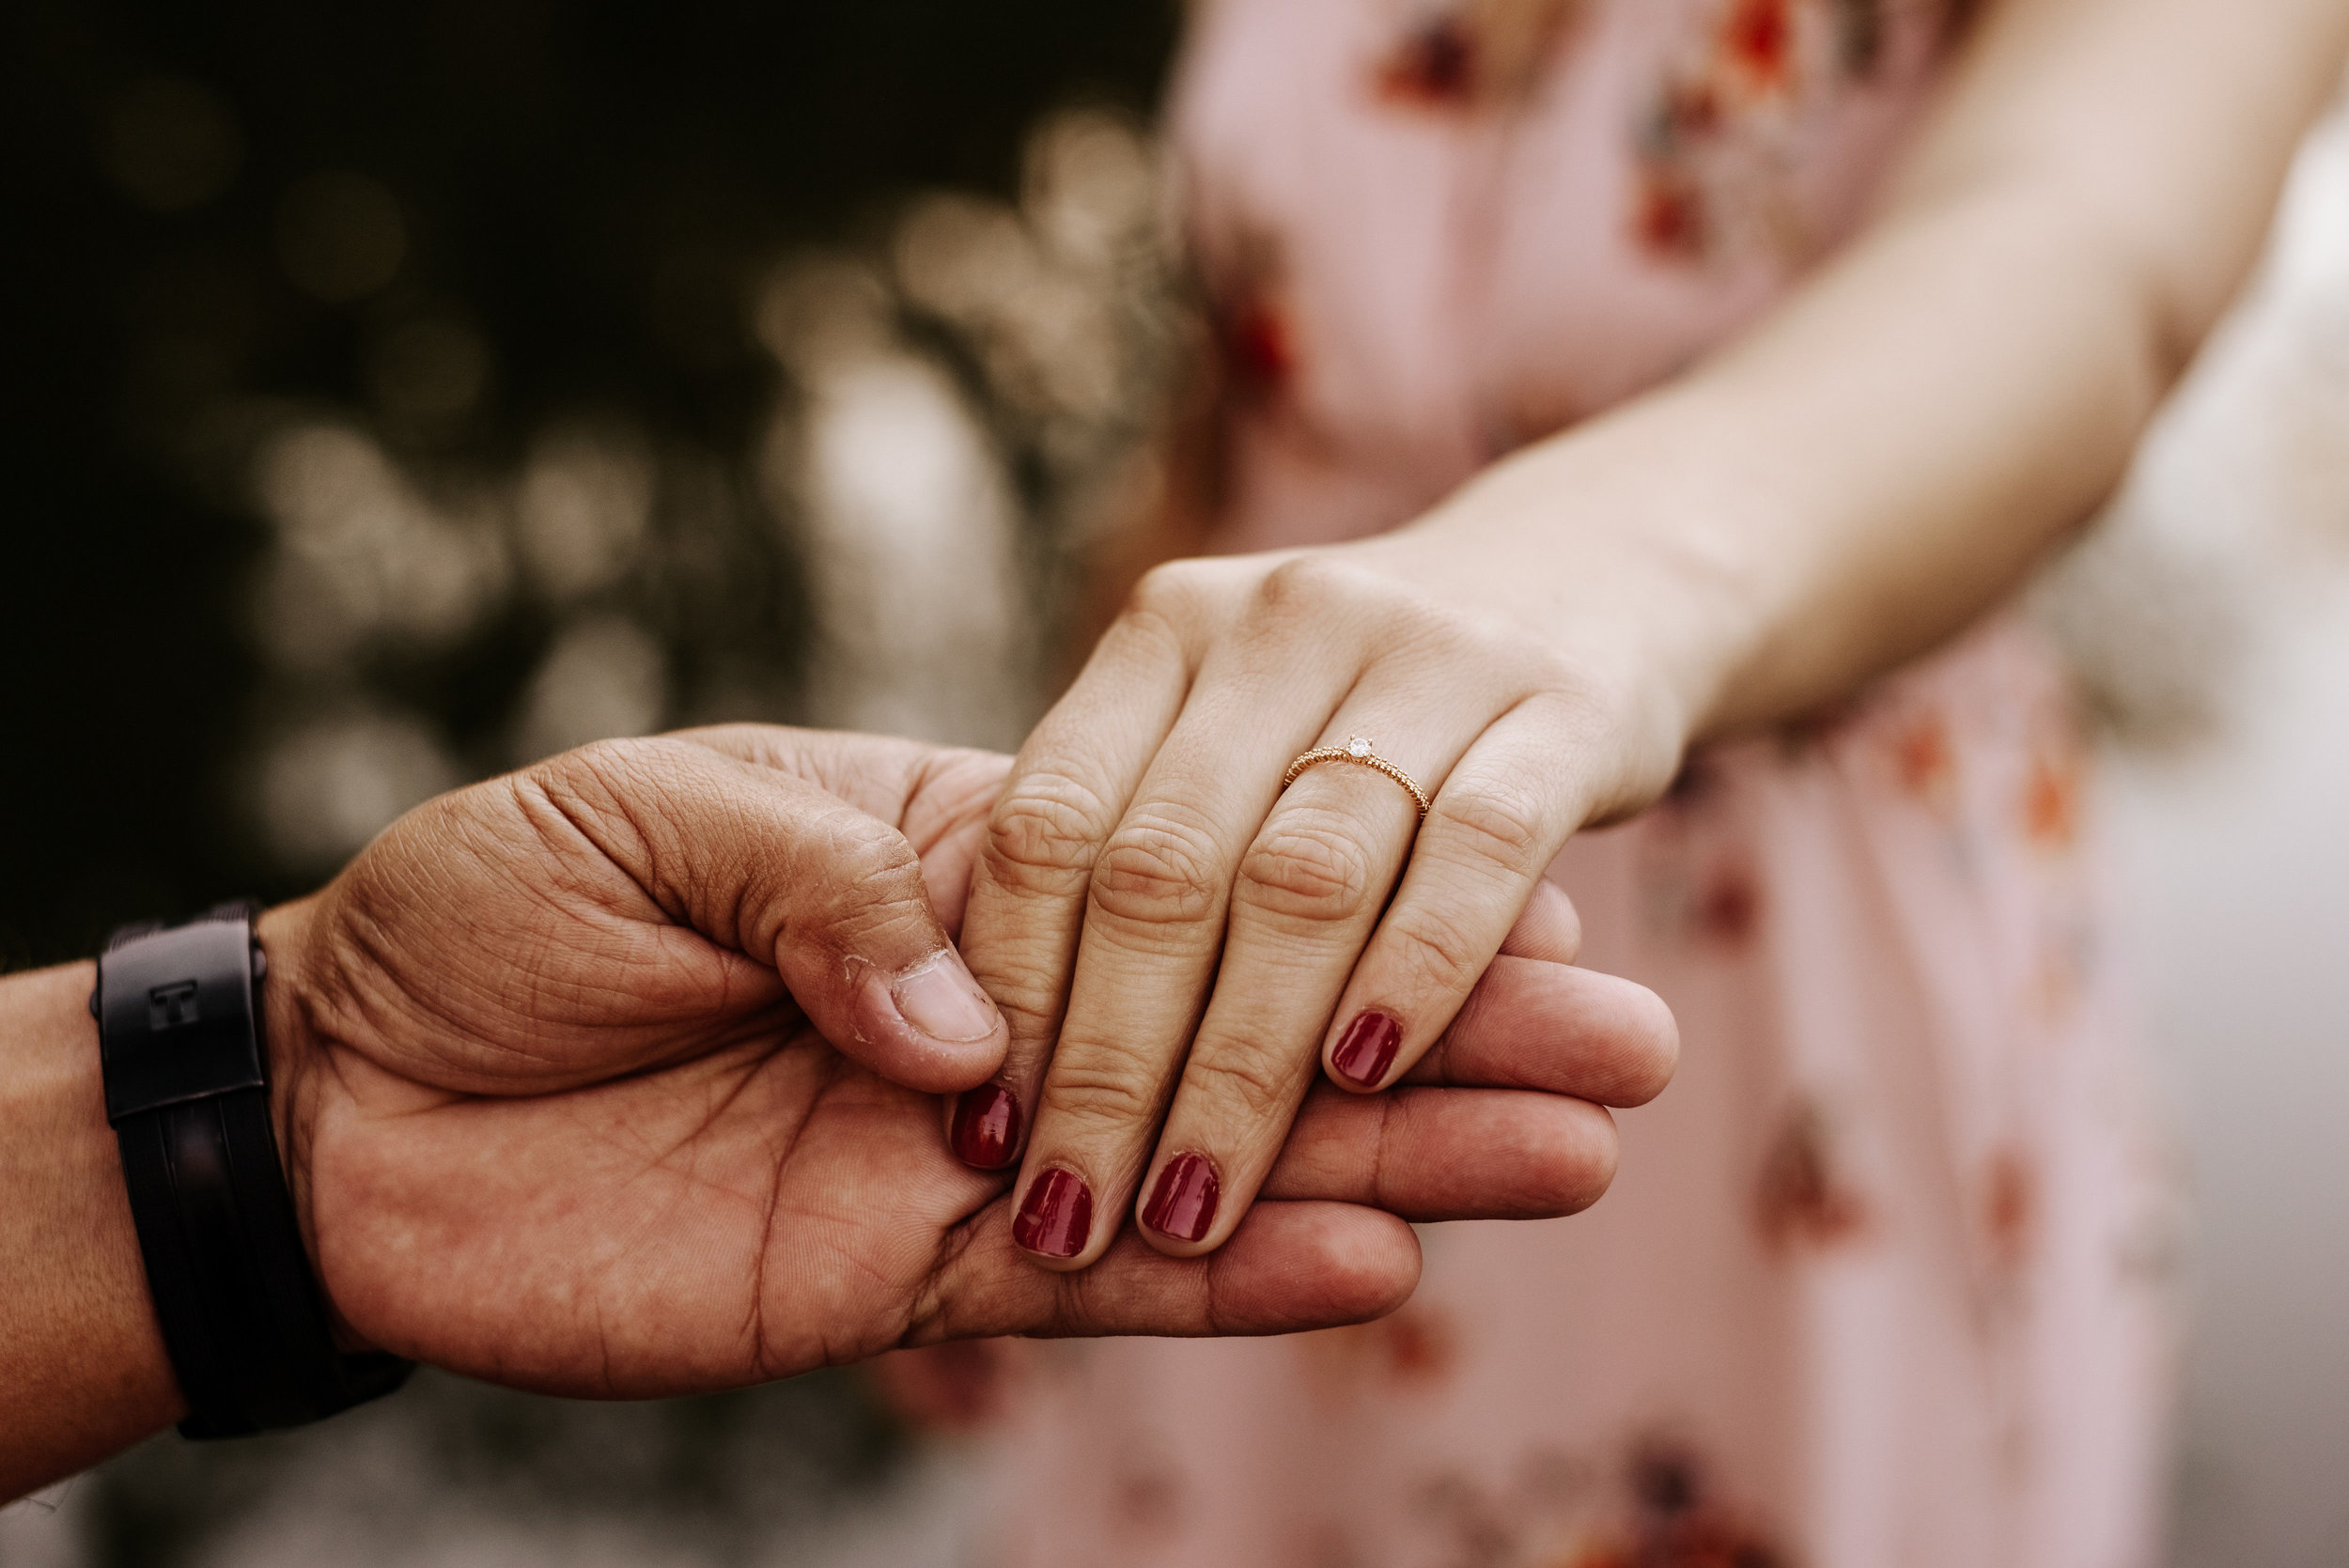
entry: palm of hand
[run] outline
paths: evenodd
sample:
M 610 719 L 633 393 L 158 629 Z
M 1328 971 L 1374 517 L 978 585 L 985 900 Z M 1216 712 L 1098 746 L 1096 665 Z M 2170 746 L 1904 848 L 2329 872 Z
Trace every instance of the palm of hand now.
M 408 1354 L 497 1380 L 560 1391 L 631 1396 L 744 1384 L 865 1356 L 924 1335 L 941 1309 L 939 1277 L 982 1212 L 1001 1205 L 1003 1179 L 969 1171 L 944 1150 L 934 1099 L 887 1083 L 842 1057 L 802 1022 L 664 1071 L 557 1095 L 507 1100 L 454 1096 L 393 1082 L 359 1087 L 320 1119 L 312 1199 L 328 1289 L 361 1334 Z

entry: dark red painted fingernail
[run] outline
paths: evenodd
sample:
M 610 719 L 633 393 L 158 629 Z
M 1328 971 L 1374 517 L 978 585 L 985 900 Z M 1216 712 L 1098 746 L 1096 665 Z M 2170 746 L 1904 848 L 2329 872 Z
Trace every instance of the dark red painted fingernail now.
M 1002 1084 L 988 1083 L 959 1094 L 951 1125 L 950 1141 L 956 1155 L 969 1166 L 989 1170 L 1000 1169 L 1011 1163 L 1016 1157 L 1022 1129 L 1022 1115 L 1018 1098 Z
M 1394 1019 L 1377 1011 L 1364 1011 L 1350 1023 L 1331 1053 L 1331 1064 L 1335 1071 L 1353 1082 L 1365 1087 L 1375 1086 L 1389 1069 L 1400 1046 L 1400 1026 Z
M 1032 1183 L 1013 1226 L 1013 1239 L 1022 1248 L 1045 1256 L 1063 1259 L 1076 1256 L 1088 1243 L 1094 1202 L 1087 1183 L 1073 1172 L 1058 1168 L 1046 1170 Z
M 1203 1156 L 1187 1152 L 1168 1163 L 1162 1170 L 1142 1216 L 1144 1224 L 1160 1234 L 1178 1240 L 1194 1243 L 1204 1238 L 1213 1225 L 1220 1199 L 1220 1179 L 1211 1162 Z

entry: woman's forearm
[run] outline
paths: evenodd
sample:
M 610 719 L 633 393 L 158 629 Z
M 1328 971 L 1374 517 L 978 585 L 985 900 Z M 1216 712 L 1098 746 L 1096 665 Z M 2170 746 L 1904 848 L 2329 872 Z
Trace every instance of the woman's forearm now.
M 179 1394 L 150 1307 L 114 1136 L 105 1119 L 96 1026 L 86 1009 L 95 970 L 86 962 L 0 979 L 0 1501 L 70 1474 L 172 1421 L 179 1412 Z
M 1633 689 L 1678 742 L 1796 713 L 1934 644 L 1977 616 L 2110 491 L 2149 413 L 2235 288 L 2258 245 L 2294 145 L 2337 79 L 2349 17 L 2341 0 L 2016 0 L 1989 13 L 1875 221 L 1759 328 L 1672 385 L 1496 466 L 1419 525 L 1464 545 L 1459 558 L 1492 571 L 1506 605 Z

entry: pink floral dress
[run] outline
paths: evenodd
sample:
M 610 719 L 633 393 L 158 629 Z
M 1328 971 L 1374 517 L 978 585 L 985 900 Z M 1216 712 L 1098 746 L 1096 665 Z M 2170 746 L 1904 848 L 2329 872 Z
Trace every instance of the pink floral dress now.
M 2023 630 L 1998 622 L 1805 728 L 1703 753 L 1665 801 L 1627 827 L 1578 839 L 1553 871 L 1581 909 L 1590 963 L 1657 988 L 1682 1023 L 1684 1064 L 1656 1106 L 1624 1115 L 1620 1178 L 1594 1212 L 1556 1222 L 1429 1227 L 1425 1281 L 1401 1313 L 1360 1328 L 1261 1341 L 1054 1343 L 1009 1346 L 985 1405 L 991 1481 L 983 1562 L 1205 1568 L 2119 1567 L 2154 1561 L 2171 1345 L 2166 1281 L 2175 1222 L 2166 1147 L 2142 1111 L 2083 849 L 2083 754 L 2060 672 Z M 1499 454 L 1654 384 L 1747 322 L 1848 230 L 1926 92 L 1953 21 L 1929 0 L 1221 0 L 1201 8 L 1175 103 L 1189 217 L 1238 386 L 1224 549 L 1352 537 L 1406 520 Z

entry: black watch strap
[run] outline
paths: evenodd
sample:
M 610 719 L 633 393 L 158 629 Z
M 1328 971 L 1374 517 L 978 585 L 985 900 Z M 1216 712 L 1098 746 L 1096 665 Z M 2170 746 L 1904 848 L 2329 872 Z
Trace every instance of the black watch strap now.
M 132 1214 L 165 1346 L 191 1412 L 179 1430 L 192 1438 L 227 1437 L 305 1424 L 393 1390 L 406 1379 L 411 1364 L 389 1355 L 339 1353 L 298 1228 L 271 1120 L 258 992 L 267 967 L 252 929 L 253 907 L 238 904 L 179 926 L 135 925 L 117 931 L 101 961 L 90 1008 L 99 1021 L 108 1118 L 117 1132 Z

